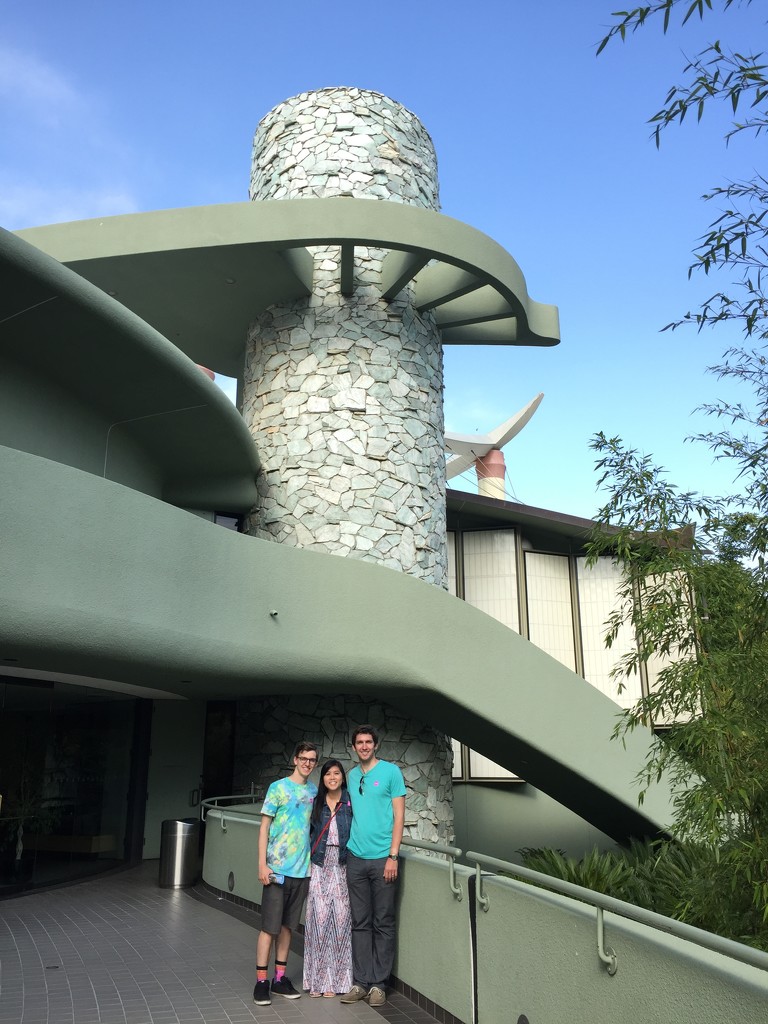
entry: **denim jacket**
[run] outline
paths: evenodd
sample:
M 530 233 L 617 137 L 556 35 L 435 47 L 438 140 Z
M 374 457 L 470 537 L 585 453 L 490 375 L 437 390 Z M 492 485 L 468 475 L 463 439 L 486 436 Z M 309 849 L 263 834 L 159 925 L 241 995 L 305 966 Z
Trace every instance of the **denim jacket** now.
M 312 820 L 310 824 L 310 849 L 315 851 L 311 853 L 311 860 L 313 864 L 322 865 L 324 862 L 329 829 L 324 827 L 329 823 L 331 816 L 331 811 L 327 804 L 322 807 L 319 821 Z M 339 863 L 345 863 L 352 818 L 352 808 L 348 792 L 345 788 L 342 792 L 338 808 L 335 817 L 339 840 Z

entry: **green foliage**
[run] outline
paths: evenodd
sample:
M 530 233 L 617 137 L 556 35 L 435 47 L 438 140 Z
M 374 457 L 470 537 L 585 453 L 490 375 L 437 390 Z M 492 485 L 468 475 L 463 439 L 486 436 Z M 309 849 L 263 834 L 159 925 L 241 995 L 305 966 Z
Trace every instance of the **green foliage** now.
M 768 113 L 764 107 L 768 98 L 767 64 L 761 63 L 763 53 L 742 54 L 725 47 L 717 39 L 688 62 L 683 69 L 685 79 L 681 85 L 670 87 L 662 107 L 649 120 L 654 126 L 653 136 L 658 147 L 663 129 L 674 123 L 682 123 L 689 111 L 695 112 L 697 120 L 701 120 L 707 104 L 714 100 L 725 101 L 735 118 L 740 109 L 749 111 L 742 120 L 735 119 L 726 135 L 726 142 L 740 132 L 747 130 L 759 135 L 768 125 Z M 598 45 L 598 55 L 616 36 L 625 41 L 628 31 L 635 32 L 656 15 L 663 15 L 663 32 L 667 32 L 674 7 L 686 6 L 682 25 L 697 13 L 702 20 L 707 11 L 712 9 L 712 0 L 697 0 L 685 6 L 684 0 L 660 0 L 651 5 L 614 13 L 615 23 Z M 723 11 L 732 6 L 734 0 L 722 0 Z
M 593 438 L 601 484 L 609 491 L 590 546 L 591 558 L 613 553 L 627 569 L 618 604 L 606 627 L 609 647 L 627 623 L 633 629 L 637 648 L 622 656 L 614 671 L 619 680 L 639 673 L 645 680 L 644 696 L 617 726 L 618 737 L 642 724 L 666 727 L 651 750 L 642 778 L 646 788 L 664 773 L 675 785 L 675 832 L 685 845 L 662 848 L 656 870 L 678 871 L 675 856 L 695 859 L 680 879 L 672 916 L 767 948 L 768 910 L 768 382 L 768 298 L 765 287 L 768 264 L 768 179 L 759 174 L 715 188 L 703 197 L 721 210 L 694 250 L 689 272 L 725 273 L 731 282 L 664 330 L 691 323 L 700 329 L 730 321 L 741 326 L 748 347 L 730 349 L 710 372 L 746 385 L 750 396 L 744 403 L 720 402 L 704 407 L 723 427 L 694 437 L 732 465 L 738 492 L 716 499 L 678 490 L 650 458 L 601 433 Z M 725 103 L 731 118 L 724 142 L 746 131 L 759 139 L 768 125 L 768 65 L 762 52 L 739 52 L 717 39 L 685 63 L 682 83 L 669 88 L 661 108 L 649 119 L 657 147 L 663 131 L 692 115 L 699 121 L 710 103 Z M 650 4 L 614 14 L 614 22 L 597 51 L 657 20 L 666 34 L 676 12 L 683 25 L 696 15 L 703 20 L 713 8 L 712 0 L 654 0 Z M 751 4 L 751 0 L 719 0 L 722 12 Z
M 604 851 L 593 850 L 581 859 L 568 858 L 558 849 L 524 849 L 520 851 L 525 866 L 542 873 L 624 901 L 764 950 L 768 950 L 768 926 L 752 898 L 751 889 L 740 884 L 739 875 L 734 873 L 734 850 L 704 844 L 657 841 L 633 842 L 628 850 Z
M 649 664 L 659 670 L 636 705 L 625 713 L 615 731 L 618 737 L 642 724 L 667 725 L 650 752 L 642 778 L 645 789 L 664 774 L 674 787 L 675 831 L 680 838 L 722 851 L 733 883 L 751 892 L 754 907 L 768 920 L 765 886 L 768 875 L 768 611 L 765 594 L 765 540 L 768 517 L 756 498 L 768 496 L 768 459 L 754 467 L 754 444 L 724 432 L 711 442 L 728 457 L 737 459 L 752 476 L 738 502 L 752 504 L 752 511 L 727 511 L 737 499 L 714 500 L 679 492 L 647 457 L 625 447 L 619 439 L 598 434 L 591 445 L 599 454 L 600 481 L 611 496 L 599 514 L 589 548 L 589 558 L 615 553 L 626 569 L 616 608 L 607 624 L 607 644 L 614 642 L 622 625 L 629 622 L 638 643 L 619 660 L 613 672 L 620 679 L 644 672 Z
M 526 848 L 519 851 L 523 859 L 524 866 L 534 870 L 606 895 L 616 896 L 620 892 L 626 892 L 631 882 L 631 869 L 627 860 L 619 854 L 600 852 L 595 848 L 579 860 L 567 857 L 563 851 L 549 848 L 532 849 Z
M 689 276 L 695 271 L 710 272 L 717 269 L 729 273 L 736 291 L 718 290 L 695 312 L 690 311 L 663 329 L 692 324 L 700 329 L 727 321 L 739 322 L 747 338 L 768 339 L 768 301 L 764 289 L 764 277 L 768 264 L 765 218 L 768 207 L 768 181 L 758 173 L 741 181 L 733 181 L 712 189 L 701 198 L 722 208 L 693 251 L 694 260 L 689 269 Z M 768 67 L 762 52 L 741 53 L 716 40 L 689 60 L 683 69 L 683 82 L 670 88 L 660 109 L 650 117 L 655 143 L 659 146 L 663 129 L 682 122 L 690 112 L 699 122 L 711 102 L 724 102 L 733 117 L 725 136 L 726 145 L 735 135 L 748 131 L 758 138 L 768 126 Z M 683 25 L 695 14 L 702 18 L 713 8 L 712 0 L 659 0 L 649 5 L 614 13 L 615 22 L 598 45 L 598 54 L 615 38 L 623 40 L 655 18 L 662 17 L 663 30 L 666 34 L 674 8 L 680 9 Z M 750 5 L 751 0 L 736 5 L 733 0 L 721 0 L 722 10 Z

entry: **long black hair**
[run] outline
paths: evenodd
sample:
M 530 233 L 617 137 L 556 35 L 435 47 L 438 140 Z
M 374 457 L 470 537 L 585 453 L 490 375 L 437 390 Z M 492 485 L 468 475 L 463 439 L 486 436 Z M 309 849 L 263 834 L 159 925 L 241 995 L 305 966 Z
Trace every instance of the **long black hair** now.
M 315 798 L 311 817 L 313 821 L 317 822 L 321 819 L 322 810 L 326 802 L 327 789 L 324 780 L 325 775 L 330 769 L 335 767 L 340 770 L 342 778 L 342 792 L 347 789 L 347 783 L 345 769 L 339 760 L 335 759 L 329 759 L 321 767 L 317 794 Z

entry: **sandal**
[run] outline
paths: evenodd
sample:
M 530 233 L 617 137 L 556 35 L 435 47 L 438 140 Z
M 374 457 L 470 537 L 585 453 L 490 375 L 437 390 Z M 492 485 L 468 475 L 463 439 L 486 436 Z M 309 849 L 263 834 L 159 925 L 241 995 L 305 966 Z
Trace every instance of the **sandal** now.
M 322 994 L 324 998 L 335 998 L 336 994 L 335 992 L 326 992 Z
M 323 993 L 312 991 L 309 992 L 311 998 L 320 998 L 323 994 Z

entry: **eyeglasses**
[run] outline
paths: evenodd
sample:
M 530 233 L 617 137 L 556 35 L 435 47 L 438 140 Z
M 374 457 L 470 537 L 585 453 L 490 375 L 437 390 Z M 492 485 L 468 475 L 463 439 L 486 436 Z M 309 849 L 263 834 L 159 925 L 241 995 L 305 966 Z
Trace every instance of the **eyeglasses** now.
M 361 776 L 361 778 L 359 784 L 359 793 L 361 796 L 364 795 L 364 776 Z
M 305 765 L 313 765 L 313 766 L 317 764 L 317 758 L 311 758 L 299 756 L 296 758 L 299 762 Z

